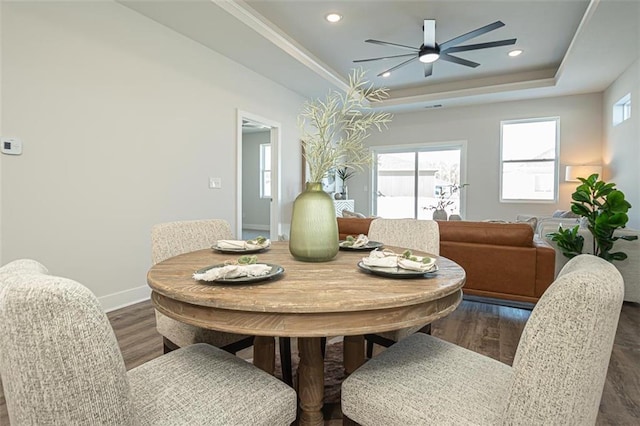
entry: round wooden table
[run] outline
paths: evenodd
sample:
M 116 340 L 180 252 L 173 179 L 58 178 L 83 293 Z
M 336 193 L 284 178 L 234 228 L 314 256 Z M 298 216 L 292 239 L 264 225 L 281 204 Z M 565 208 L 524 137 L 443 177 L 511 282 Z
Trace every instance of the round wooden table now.
M 298 393 L 301 411 L 300 425 L 323 425 L 321 412 L 324 386 L 323 365 L 320 343 L 321 337 L 334 336 L 345 336 L 345 368 L 348 373 L 364 362 L 363 335 L 426 324 L 445 316 L 454 310 L 462 300 L 462 287 L 465 281 L 465 272 L 458 264 L 444 257 L 437 257 L 438 272 L 426 278 L 408 279 L 397 279 L 378 276 L 360 270 L 356 265 L 369 252 L 355 251 L 340 251 L 332 261 L 319 263 L 298 262 L 290 255 L 287 242 L 273 242 L 270 249 L 257 254 L 259 262 L 281 265 L 285 273 L 270 280 L 247 284 L 233 284 L 207 283 L 194 280 L 192 276 L 197 269 L 239 258 L 234 254 L 223 254 L 207 249 L 176 256 L 154 265 L 148 272 L 147 279 L 152 290 L 152 302 L 158 311 L 179 321 L 205 328 L 257 336 L 254 346 L 254 364 L 273 374 L 273 358 L 274 336 L 299 338 Z M 401 254 L 402 248 L 387 247 Z

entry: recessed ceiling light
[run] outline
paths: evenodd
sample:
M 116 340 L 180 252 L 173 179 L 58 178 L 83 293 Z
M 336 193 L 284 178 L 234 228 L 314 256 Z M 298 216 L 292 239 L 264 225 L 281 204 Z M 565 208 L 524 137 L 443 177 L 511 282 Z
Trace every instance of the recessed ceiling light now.
M 511 57 L 516 57 L 522 54 L 523 52 L 524 51 L 520 49 L 516 49 L 509 52 L 508 55 Z
M 391 72 L 386 72 L 382 74 L 382 78 L 383 77 L 385 78 L 390 76 L 391 74 Z
M 330 13 L 325 16 L 325 18 L 326 20 L 331 23 L 336 23 L 342 20 L 342 15 L 341 15 L 337 13 Z

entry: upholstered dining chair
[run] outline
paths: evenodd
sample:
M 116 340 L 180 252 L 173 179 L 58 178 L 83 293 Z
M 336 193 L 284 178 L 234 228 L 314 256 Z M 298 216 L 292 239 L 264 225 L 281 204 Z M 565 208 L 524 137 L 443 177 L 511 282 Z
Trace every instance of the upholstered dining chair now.
M 114 332 L 97 299 L 88 288 L 70 279 L 35 273 L 13 273 L 0 276 L 0 373 L 3 377 L 10 422 L 15 425 L 76 424 L 145 425 L 209 424 L 268 425 L 289 425 L 296 418 L 296 393 L 292 388 L 243 360 L 215 347 L 205 344 L 194 344 L 161 356 L 127 372 Z
M 379 218 L 372 221 L 369 229 L 368 238 L 373 241 L 381 242 L 386 245 L 402 247 L 408 249 L 422 251 L 435 255 L 439 255 L 440 238 L 438 225 L 436 221 L 411 219 L 385 219 Z M 376 334 L 364 335 L 367 343 L 367 357 L 372 358 L 374 343 L 387 347 L 418 331 L 429 334 L 431 330 L 431 324 L 413 327 Z
M 210 248 L 217 240 L 234 238 L 228 221 L 217 219 L 197 220 L 171 222 L 154 225 L 151 232 L 152 261 L 154 265 L 164 260 L 177 255 L 201 249 Z M 180 322 L 172 319 L 156 311 L 156 324 L 158 332 L 163 336 L 164 349 L 165 353 L 175 349 L 196 343 L 207 343 L 233 353 L 253 345 L 253 336 L 249 336 L 205 329 Z
M 23 272 L 26 273 L 48 273 L 47 268 L 36 260 L 28 259 L 20 259 L 7 263 L 6 265 L 0 266 L 0 281 L 4 275 Z M 0 424 L 2 424 L 1 420 L 8 417 L 6 410 L 6 404 L 4 404 L 4 394 L 1 375 L 0 376 Z M 1 281 L 0 283 L 0 289 L 1 287 Z
M 585 254 L 571 259 L 534 308 L 520 338 L 512 367 L 508 365 L 426 334 L 417 333 L 390 347 L 355 371 L 342 385 L 342 411 L 348 418 L 362 425 L 426 424 L 449 425 L 467 424 L 482 425 L 595 425 L 624 295 L 624 287 L 621 275 L 613 265 L 600 258 Z

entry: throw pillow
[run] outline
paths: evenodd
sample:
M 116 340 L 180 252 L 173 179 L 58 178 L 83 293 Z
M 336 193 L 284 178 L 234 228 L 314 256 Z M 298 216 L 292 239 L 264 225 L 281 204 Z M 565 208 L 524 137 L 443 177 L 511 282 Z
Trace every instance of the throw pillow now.
M 536 217 L 532 217 L 526 220 L 519 221 L 516 223 L 526 223 L 530 225 L 535 233 L 537 228 L 538 220 Z
M 564 218 L 576 218 L 581 217 L 570 210 L 565 212 L 559 217 Z
M 342 217 L 349 218 L 365 218 L 365 216 L 363 214 L 355 212 L 350 211 L 346 209 L 342 210 Z

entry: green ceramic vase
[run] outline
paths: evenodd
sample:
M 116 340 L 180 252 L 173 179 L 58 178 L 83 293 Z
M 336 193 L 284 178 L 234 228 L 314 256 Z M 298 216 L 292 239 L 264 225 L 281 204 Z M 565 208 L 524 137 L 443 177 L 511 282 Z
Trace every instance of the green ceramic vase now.
M 322 190 L 322 183 L 306 183 L 306 189 L 295 199 L 293 207 L 289 246 L 290 253 L 298 260 L 310 262 L 321 262 L 328 261 L 334 258 L 338 252 L 338 231 L 335 207 L 333 200 L 330 195 Z

